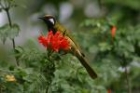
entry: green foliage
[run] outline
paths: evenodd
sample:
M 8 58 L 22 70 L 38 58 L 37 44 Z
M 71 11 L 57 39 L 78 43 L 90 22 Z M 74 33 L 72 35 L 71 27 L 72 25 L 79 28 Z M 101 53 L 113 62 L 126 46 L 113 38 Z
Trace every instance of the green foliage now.
M 134 1 L 129 0 L 125 0 L 125 2 L 124 2 L 120 0 L 106 0 L 102 2 L 109 3 L 118 4 L 122 5 L 135 9 L 139 10 L 140 8 L 139 4 L 140 2 L 139 0 L 132 0 Z
M 0 28 L 0 38 L 3 43 L 6 43 L 4 42 L 8 39 L 12 39 L 11 40 L 17 36 L 18 36 L 20 29 L 18 25 L 17 24 L 13 24 L 11 28 L 9 24 L 6 24 L 1 27 Z
M 97 19 L 90 18 L 83 21 L 80 25 L 80 31 L 76 31 L 72 33 L 79 44 L 82 48 L 82 49 L 90 63 L 90 65 L 94 68 L 98 75 L 98 78 L 94 80 L 91 79 L 85 70 L 80 63 L 77 58 L 69 54 L 64 55 L 60 53 L 52 53 L 43 49 L 39 48 L 37 42 L 39 41 L 32 39 L 27 41 L 27 43 L 22 46 L 16 46 L 13 50 L 8 50 L 0 47 L 0 93 L 107 93 L 108 88 L 115 93 L 126 93 L 130 88 L 133 91 L 128 93 L 135 93 L 136 88 L 139 91 L 140 86 L 138 81 L 140 81 L 139 76 L 140 78 L 139 70 L 140 72 L 140 39 L 139 35 L 140 35 L 139 13 L 140 6 L 139 5 L 139 0 L 128 0 L 124 1 L 116 0 L 102 0 L 102 2 L 107 9 L 108 7 L 108 12 L 105 17 Z M 4 44 L 7 39 L 13 40 L 16 36 L 17 37 L 21 29 L 19 25 L 8 22 L 8 23 L 0 27 L 0 39 Z M 9 8 L 10 9 L 17 6 L 16 0 L 0 0 L 0 11 L 4 10 L 9 12 Z M 64 0 L 60 0 L 59 2 L 56 0 L 51 0 L 50 3 L 54 3 L 57 8 Z M 115 26 L 117 28 L 114 38 L 112 35 L 112 26 Z M 19 62 L 19 66 L 15 65 L 15 58 Z M 7 76 L 11 76 L 8 80 Z M 127 83 L 129 82 L 131 86 Z
M 119 68 L 121 67 L 125 68 L 126 67 L 130 67 L 131 69 L 131 63 L 132 65 L 136 57 L 137 58 L 139 59 L 139 47 L 138 43 L 140 38 L 139 38 L 138 34 L 140 34 L 139 27 L 139 25 L 135 26 L 128 25 L 128 27 L 120 27 L 120 29 L 118 24 L 117 29 L 115 36 L 115 38 L 111 37 L 111 28 L 110 24 L 105 24 L 107 23 L 111 23 L 107 21 L 109 20 L 104 20 L 104 22 L 101 20 L 95 20 L 96 23 L 94 23 L 95 25 L 92 24 L 93 20 L 91 20 L 91 23 L 89 22 L 85 24 L 85 28 L 86 27 L 90 29 L 89 26 L 93 26 L 95 28 L 91 29 L 89 33 L 95 33 L 91 35 L 93 36 L 88 36 L 88 42 L 90 39 L 90 45 L 86 45 L 89 46 L 87 49 L 90 52 L 95 55 L 94 60 L 95 63 L 102 66 L 106 69 L 101 69 L 101 66 L 100 69 L 103 74 L 104 71 L 109 73 L 109 71 L 107 71 L 107 69 L 109 70 L 109 67 L 105 68 L 104 63 L 107 65 L 110 65 L 110 67 L 114 65 L 115 65 L 116 71 L 111 68 L 110 70 L 112 71 L 111 73 L 114 73 L 114 75 L 113 74 L 108 78 L 111 84 L 110 84 L 112 88 L 119 92 L 120 89 L 121 91 L 125 91 L 126 90 L 125 87 L 121 88 L 119 86 L 116 86 L 115 80 L 115 78 L 120 78 L 120 82 L 117 79 L 116 82 L 117 82 L 121 83 L 122 81 L 122 76 L 119 76 L 119 73 L 117 74 Z M 102 82 L 105 81 L 105 77 L 107 77 L 102 74 L 104 78 L 103 78 Z M 129 73 L 133 73 L 133 71 L 134 70 L 130 69 Z M 85 40 L 87 39 L 85 35 L 83 40 Z M 115 88 L 119 87 L 119 90 L 118 90 L 115 89 Z M 130 81 L 132 82 L 135 80 L 133 79 Z M 80 32 L 84 34 L 84 33 L 86 32 Z M 123 76 L 123 78 L 124 80 L 125 76 Z M 85 48 L 84 44 L 83 42 L 83 45 Z M 134 87 L 136 86 L 132 86 L 132 88 Z M 130 78 L 132 77 L 130 76 L 129 76 Z M 96 25 L 99 24 L 101 25 Z M 139 77 L 134 77 L 137 78 Z M 110 80 L 113 79 L 112 81 Z M 139 62 L 138 60 L 137 62 Z M 123 75 L 123 73 L 121 74 Z M 114 77 L 112 76 L 116 76 Z
M 9 31 L 9 35 L 8 38 L 13 39 L 17 36 L 18 36 L 20 29 L 18 25 L 16 24 L 12 24 L 11 31 Z
M 0 8 L 4 10 L 10 9 L 17 6 L 16 2 L 14 1 L 16 0 L 0 0 Z
M 3 43 L 5 43 L 6 40 L 9 32 L 10 30 L 10 26 L 6 24 L 7 25 L 5 25 L 2 27 L 0 27 L 0 37 Z

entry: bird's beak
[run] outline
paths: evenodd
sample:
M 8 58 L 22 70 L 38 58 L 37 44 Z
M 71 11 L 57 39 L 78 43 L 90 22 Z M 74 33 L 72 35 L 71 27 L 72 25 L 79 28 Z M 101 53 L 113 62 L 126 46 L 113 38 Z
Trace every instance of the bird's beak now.
M 39 17 L 38 19 L 44 20 L 44 17 Z

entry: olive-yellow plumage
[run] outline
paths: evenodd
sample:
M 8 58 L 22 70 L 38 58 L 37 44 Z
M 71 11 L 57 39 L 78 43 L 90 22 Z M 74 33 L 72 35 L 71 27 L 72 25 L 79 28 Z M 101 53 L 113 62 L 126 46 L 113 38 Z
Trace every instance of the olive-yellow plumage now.
M 81 51 L 78 45 L 69 34 L 69 31 L 59 23 L 58 24 L 58 20 L 57 22 L 56 20 L 53 16 L 49 15 L 44 15 L 46 16 L 39 18 L 42 19 L 44 21 L 48 28 L 48 31 L 53 31 L 54 35 L 56 32 L 57 31 L 59 31 L 69 40 L 71 48 L 70 47 L 70 51 L 66 51 L 72 54 L 78 58 L 81 63 L 86 69 L 88 73 L 91 77 L 92 78 L 94 79 L 97 78 L 97 74 L 95 72 L 88 63 L 85 59 L 85 57 L 83 53 Z

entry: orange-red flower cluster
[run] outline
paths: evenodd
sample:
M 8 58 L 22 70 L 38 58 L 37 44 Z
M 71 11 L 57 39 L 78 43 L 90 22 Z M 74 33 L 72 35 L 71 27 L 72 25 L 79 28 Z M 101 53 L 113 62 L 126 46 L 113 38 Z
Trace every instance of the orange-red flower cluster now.
M 112 26 L 111 31 L 111 35 L 114 39 L 116 33 L 117 27 L 116 26 Z
M 49 31 L 47 35 L 48 36 L 42 36 L 42 35 L 38 38 L 39 42 L 40 43 L 45 47 L 48 49 L 50 49 L 56 52 L 60 51 L 61 50 L 69 50 L 70 46 L 70 43 L 66 37 L 64 36 L 58 31 L 57 31 L 54 35 L 52 31 Z
M 110 88 L 109 90 L 108 88 L 107 93 L 112 93 Z

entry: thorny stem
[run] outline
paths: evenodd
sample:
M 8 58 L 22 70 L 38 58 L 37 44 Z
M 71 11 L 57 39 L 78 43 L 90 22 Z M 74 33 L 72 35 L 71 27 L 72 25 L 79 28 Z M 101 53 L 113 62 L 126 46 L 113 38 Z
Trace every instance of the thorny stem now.
M 126 79 L 127 86 L 128 90 L 128 93 L 132 93 L 131 90 L 130 82 L 128 73 L 127 66 L 127 62 L 125 56 L 123 55 L 122 59 L 123 57 L 123 61 L 122 66 L 124 67 L 125 71 L 124 72 Z
M 5 9 L 9 23 L 9 24 L 12 29 L 12 22 L 10 16 L 9 9 L 11 8 L 7 8 Z M 12 43 L 14 51 L 15 51 L 15 46 L 16 48 L 14 37 L 12 40 Z M 18 58 L 16 57 L 15 56 L 17 66 L 19 66 Z
M 2 93 L 2 86 L 0 84 L 0 93 Z
M 46 93 L 50 92 L 49 91 L 49 88 L 53 80 L 54 76 L 55 68 L 54 63 L 49 65 L 48 66 L 44 71 L 47 70 L 49 71 L 46 71 L 46 73 L 44 73 L 45 76 L 48 81 L 46 84 L 47 85 L 46 89 Z M 49 66 L 49 69 L 48 68 Z M 49 76 L 48 77 L 48 75 L 49 75 Z
M 102 1 L 100 0 L 98 0 L 99 8 L 102 9 Z
M 125 73 L 124 71 L 126 78 L 126 80 L 128 88 L 128 93 L 131 93 L 131 89 L 130 82 L 128 74 L 127 67 L 125 65 Z
M 54 77 L 55 67 L 55 63 L 51 61 L 54 61 L 51 59 L 51 55 L 50 50 L 47 55 L 48 62 L 47 63 L 44 70 L 43 69 L 44 75 L 47 81 L 46 84 L 46 93 L 49 93 L 49 88 L 51 84 Z
M 2 93 L 2 86 L 0 84 L 0 93 Z
M 118 56 L 122 59 L 121 64 L 121 65 L 124 69 L 125 70 L 124 73 L 126 80 L 127 85 L 127 89 L 128 93 L 132 93 L 131 90 L 130 82 L 129 77 L 128 71 L 127 68 L 127 63 L 126 58 L 123 54 L 122 56 Z

